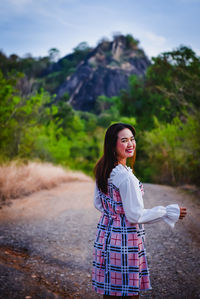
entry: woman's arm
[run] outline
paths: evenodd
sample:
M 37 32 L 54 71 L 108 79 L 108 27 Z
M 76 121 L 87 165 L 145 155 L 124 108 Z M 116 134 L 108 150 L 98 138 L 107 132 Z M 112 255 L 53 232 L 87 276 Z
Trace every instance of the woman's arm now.
M 119 189 L 122 201 L 125 214 L 129 222 L 134 223 L 153 223 L 158 221 L 163 220 L 168 223 L 173 228 L 180 215 L 180 207 L 176 204 L 169 205 L 165 207 L 163 206 L 156 206 L 150 209 L 144 209 L 143 200 L 140 188 L 139 187 L 138 181 L 134 176 L 129 174 L 123 180 L 119 185 Z
M 98 193 L 99 193 L 98 190 L 97 184 L 95 183 L 94 198 L 94 204 L 95 208 L 101 212 L 103 212 L 103 208 L 101 200 Z

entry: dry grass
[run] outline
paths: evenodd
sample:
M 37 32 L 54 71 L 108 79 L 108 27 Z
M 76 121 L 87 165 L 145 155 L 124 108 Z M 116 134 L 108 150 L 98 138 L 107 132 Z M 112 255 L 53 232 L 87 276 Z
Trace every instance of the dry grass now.
M 56 186 L 61 183 L 70 181 L 75 180 L 85 180 L 88 178 L 83 174 L 78 172 L 66 171 L 62 167 L 54 166 L 48 163 L 42 163 L 30 162 L 27 164 L 19 164 L 15 162 L 12 162 L 7 165 L 0 166 L 0 201 L 13 198 L 21 197 L 43 189 L 50 189 Z

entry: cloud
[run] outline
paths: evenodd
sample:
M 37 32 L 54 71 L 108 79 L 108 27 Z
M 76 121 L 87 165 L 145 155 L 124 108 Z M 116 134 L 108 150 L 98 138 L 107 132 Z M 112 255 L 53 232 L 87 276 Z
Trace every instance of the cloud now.
M 149 57 L 156 56 L 162 52 L 164 52 L 170 50 L 171 47 L 169 41 L 163 36 L 156 33 L 152 31 L 144 31 L 140 32 L 140 38 L 142 47 L 146 50 L 145 51 Z
M 46 49 L 54 46 L 62 50 L 64 54 L 72 49 L 81 41 L 87 41 L 91 46 L 95 46 L 97 41 L 104 36 L 111 38 L 112 32 L 119 31 L 123 34 L 129 33 L 139 40 L 142 47 L 149 57 L 156 56 L 160 53 L 171 49 L 184 40 L 188 40 L 194 48 L 194 42 L 199 50 L 197 26 L 194 22 L 198 19 L 198 15 L 193 13 L 195 11 L 190 9 L 190 13 L 185 19 L 182 10 L 188 14 L 190 1 L 196 12 L 198 11 L 197 7 L 200 0 L 176 0 L 173 2 L 177 5 L 172 8 L 170 3 L 166 2 L 164 6 L 155 6 L 150 4 L 154 0 L 146 1 L 148 5 L 141 4 L 137 1 L 131 0 L 127 0 L 126 10 L 123 1 L 107 0 L 97 1 L 87 0 L 83 1 L 79 0 L 10 0 L 0 0 L 0 27 L 1 43 L 4 47 L 6 51 L 13 51 L 14 45 L 17 52 L 24 52 L 43 53 Z M 170 14 L 176 11 L 176 15 Z M 186 29 L 186 19 L 188 24 Z
M 200 50 L 198 49 L 194 49 L 195 52 L 198 57 L 200 57 Z
M 146 38 L 151 42 L 160 46 L 163 46 L 167 41 L 167 40 L 164 36 L 158 35 L 152 32 L 145 32 Z

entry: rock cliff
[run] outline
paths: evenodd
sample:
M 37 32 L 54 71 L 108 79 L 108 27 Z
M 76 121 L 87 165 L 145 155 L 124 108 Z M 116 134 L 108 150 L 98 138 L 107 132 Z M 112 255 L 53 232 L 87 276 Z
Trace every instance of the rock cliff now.
M 74 109 L 86 111 L 91 111 L 94 107 L 95 101 L 99 95 L 103 95 L 109 97 L 119 95 L 121 89 L 128 89 L 128 77 L 133 74 L 144 78 L 147 67 L 151 64 L 143 51 L 138 46 L 138 42 L 129 36 L 117 35 L 112 42 L 105 40 L 99 43 L 97 47 L 91 50 L 86 57 L 77 67 L 75 72 L 61 85 L 57 91 L 57 100 L 62 97 L 65 93 L 69 93 L 69 102 L 73 107 Z

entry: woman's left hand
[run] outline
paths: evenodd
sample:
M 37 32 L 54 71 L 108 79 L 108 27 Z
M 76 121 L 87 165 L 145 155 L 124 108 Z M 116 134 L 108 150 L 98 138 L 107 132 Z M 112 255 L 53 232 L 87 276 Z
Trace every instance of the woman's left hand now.
M 183 219 L 186 215 L 187 213 L 187 209 L 184 207 L 180 207 L 180 214 L 179 219 Z

